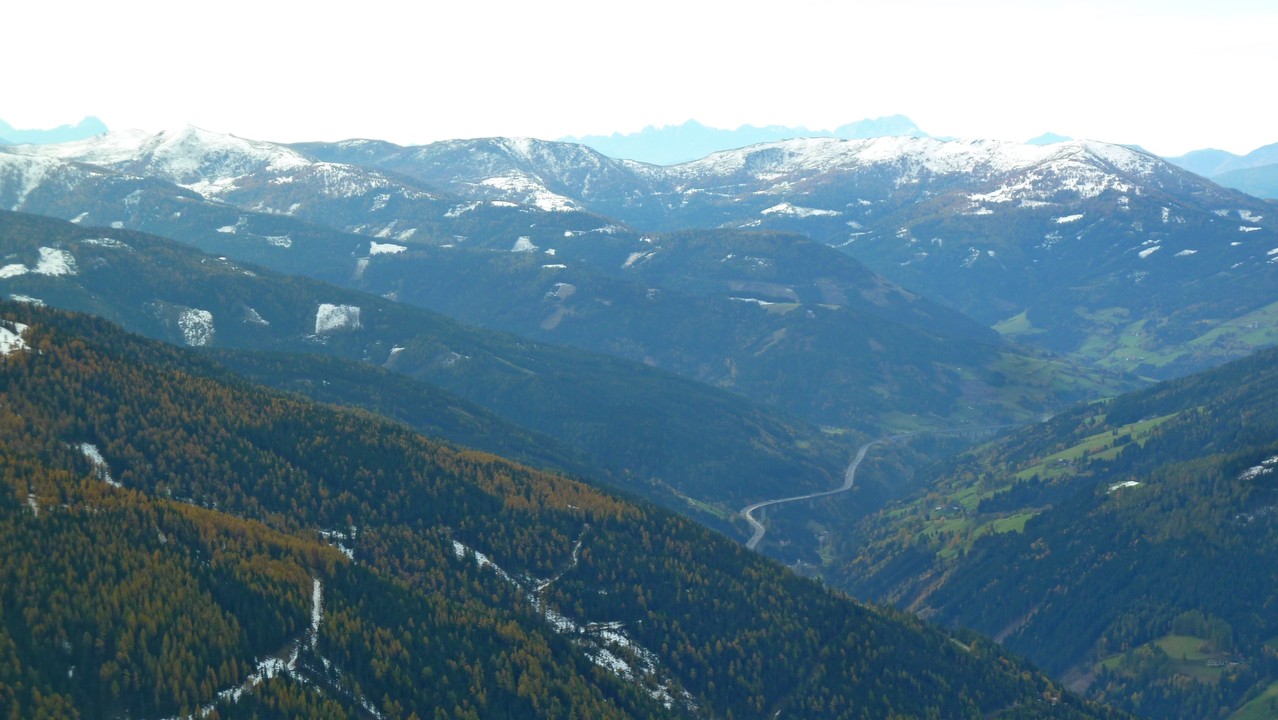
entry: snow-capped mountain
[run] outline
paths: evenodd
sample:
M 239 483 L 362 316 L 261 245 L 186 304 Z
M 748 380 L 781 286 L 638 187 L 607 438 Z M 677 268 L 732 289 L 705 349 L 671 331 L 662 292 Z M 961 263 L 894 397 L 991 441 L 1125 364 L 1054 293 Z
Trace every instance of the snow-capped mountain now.
M 603 215 L 615 216 L 614 204 L 663 193 L 662 176 L 649 173 L 650 166 L 634 161 L 613 159 L 582 145 L 525 138 L 489 138 L 485 139 L 444 141 L 416 147 L 404 147 L 379 141 L 357 140 L 335 143 L 305 143 L 294 147 L 321 159 L 376 167 L 476 200 L 517 202 L 550 211 L 584 208 Z
M 899 137 L 853 140 L 809 138 L 750 146 L 667 167 L 609 158 L 578 144 L 507 138 L 450 141 L 409 148 L 373 140 L 283 146 L 186 129 L 155 135 L 118 133 L 66 145 L 4 148 L 6 170 L 0 197 L 11 207 L 76 219 L 83 212 L 63 197 L 36 203 L 48 179 L 59 173 L 114 173 L 117 183 L 158 181 L 240 213 L 201 230 L 287 247 L 298 238 L 279 223 L 289 219 L 364 238 L 329 256 L 345 276 L 362 273 L 361 259 L 422 245 L 525 252 L 605 266 L 621 266 L 648 251 L 640 232 L 709 228 L 794 231 L 843 250 L 892 280 L 1012 335 L 1111 368 L 1166 376 L 1278 340 L 1278 323 L 1266 308 L 1276 288 L 1278 236 L 1270 205 L 1200 178 L 1136 148 L 1079 140 L 1044 145 Z M 181 210 L 166 206 L 120 219 L 88 216 L 83 220 L 174 234 L 173 229 L 155 224 Z M 126 208 L 131 195 L 116 192 L 111 201 Z M 55 169 L 54 158 L 77 169 Z
M 365 160 L 376 165 L 394 162 L 394 170 L 467 197 L 493 199 L 507 185 L 499 179 L 518 171 L 522 186 L 504 196 L 515 202 L 543 190 L 646 231 L 720 227 L 798 232 L 842 249 L 903 286 L 919 290 L 1009 334 L 1115 368 L 1165 376 L 1278 339 L 1278 329 L 1257 337 L 1254 325 L 1275 328 L 1264 308 L 1272 297 L 1278 234 L 1270 204 L 1211 183 L 1138 149 L 1094 141 L 1075 140 L 1045 145 L 891 137 L 850 141 L 815 137 L 751 146 L 668 167 L 613 160 L 571 144 L 536 143 L 536 153 L 506 141 L 474 140 L 397 149 Z M 310 145 L 308 151 L 321 155 L 333 151 Z
M 563 230 L 587 230 L 605 223 L 579 213 L 569 200 L 559 203 L 532 196 L 527 204 L 504 197 L 522 185 L 513 177 L 496 194 L 502 196 L 495 202 L 470 202 L 367 166 L 314 159 L 290 147 L 187 127 L 153 134 L 136 131 L 115 132 L 82 141 L 57 145 L 7 147 L 5 153 L 73 162 L 113 171 L 118 175 L 164 180 L 207 199 L 253 212 L 286 216 L 338 230 L 402 242 L 448 242 L 469 240 L 473 226 L 486 228 L 485 238 L 498 235 L 506 246 L 514 243 L 519 237 L 562 234 Z M 14 210 L 31 210 L 17 201 L 7 206 Z
M 785 409 L 835 425 L 873 425 L 903 410 L 945 419 L 956 413 L 1022 417 L 1087 393 L 1029 390 L 1013 398 L 1000 388 L 1021 386 L 993 367 L 1014 356 L 1023 366 L 1038 365 L 980 325 L 888 282 L 839 252 L 795 236 L 738 237 L 739 233 L 695 233 L 682 237 L 646 236 L 599 215 L 576 209 L 629 183 L 619 203 L 643 202 L 662 190 L 653 167 L 609 159 L 580 146 L 525 140 L 465 141 L 411 150 L 373 141 L 289 148 L 189 130 L 155 136 L 124 135 L 53 148 L 14 148 L 14 163 L 43 163 L 90 169 L 101 177 L 100 187 L 49 185 L 20 203 L 16 209 L 173 236 L 213 254 L 331 281 L 440 311 L 476 323 L 639 361 L 761 399 L 785 398 Z M 317 177 L 339 174 L 353 179 L 351 194 L 328 193 Z M 195 317 L 184 306 L 171 312 L 174 327 Z M 886 404 L 883 397 L 910 397 L 909 403 Z M 385 186 L 390 200 L 369 198 Z M 21 188 L 40 180 L 22 176 Z M 947 368 L 966 368 L 961 379 Z M 929 392 L 912 389 L 927 381 Z

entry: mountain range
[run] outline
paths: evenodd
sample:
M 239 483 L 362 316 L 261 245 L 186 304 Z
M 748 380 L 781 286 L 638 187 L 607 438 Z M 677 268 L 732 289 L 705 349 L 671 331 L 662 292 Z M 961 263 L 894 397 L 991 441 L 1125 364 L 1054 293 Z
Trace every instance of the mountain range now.
M 292 148 L 186 129 L 157 135 L 114 134 L 79 143 L 14 150 L 1 155 L 0 203 L 84 223 L 134 228 L 180 238 L 202 249 L 371 292 L 492 327 L 646 363 L 778 405 L 820 424 L 871 429 L 901 423 L 1001 422 L 1040 414 L 1124 381 L 1016 349 L 982 326 L 868 272 L 848 255 L 793 235 L 744 232 L 658 236 L 639 232 L 606 217 L 615 204 L 595 201 L 594 191 L 648 193 L 659 179 L 652 167 L 608 159 L 578 145 L 502 140 L 447 143 L 416 150 L 371 141 Z M 589 188 L 578 200 L 555 192 L 577 186 Z M 913 405 L 883 402 L 887 397 L 916 399 Z
M 1224 186 L 1236 189 L 1261 198 L 1278 199 L 1278 144 L 1270 144 L 1242 156 L 1222 150 L 1208 149 L 1193 151 L 1182 156 L 1167 158 L 1169 162 L 1211 179 Z
M 135 546 L 166 562 L 179 586 L 209 593 L 197 611 L 227 642 L 186 633 L 176 646 L 200 648 L 193 663 L 143 641 L 152 631 L 97 609 L 98 626 L 70 626 L 85 609 L 28 630 L 6 623 L 0 653 L 25 673 L 22 707 L 111 715 L 188 714 L 244 678 L 226 717 L 287 705 L 325 714 L 566 715 L 669 716 L 1054 716 L 1259 717 L 1278 692 L 1272 576 L 1273 350 L 1278 328 L 1278 231 L 1272 204 L 1221 186 L 1134 147 L 1044 136 L 1042 145 L 900 137 L 768 141 L 666 166 L 613 158 L 579 144 L 498 137 L 405 147 L 376 140 L 281 145 L 186 128 L 0 149 L 0 220 L 0 294 L 19 303 L 0 306 L 7 436 L 15 463 L 11 534 L 57 544 L 126 528 L 108 541 L 128 567 Z M 826 582 L 946 625 L 975 627 L 1117 712 L 1086 704 L 974 634 L 941 635 L 906 615 L 855 605 L 667 512 L 672 508 L 716 529 L 759 548 Z M 146 692 L 88 649 L 104 632 L 140 668 L 213 668 Z M 35 607 L 97 561 L 43 575 L 5 607 Z M 262 627 L 285 667 L 266 671 L 237 627 Z M 91 313 L 187 351 L 132 337 L 107 324 L 39 306 Z M 116 490 L 136 493 L 118 507 L 133 520 L 95 519 Z M 241 565 L 188 563 L 220 545 Z M 512 655 L 490 653 L 494 635 L 518 639 Z M 481 449 L 469 452 L 423 439 L 418 431 Z M 102 683 L 68 683 L 87 667 Z
M 0 144 L 38 144 L 67 142 L 84 139 L 108 132 L 108 127 L 98 118 L 89 115 L 74 125 L 64 125 L 49 129 L 17 129 L 0 119 Z
M 690 119 L 681 125 L 649 126 L 638 132 L 561 138 L 562 142 L 581 144 L 610 157 L 634 160 L 657 165 L 673 165 L 698 159 L 715 152 L 756 144 L 807 137 L 832 137 L 846 139 L 860 139 L 889 136 L 927 137 L 908 117 L 899 114 L 847 123 L 833 130 L 810 130 L 804 127 L 744 125 L 734 130 L 711 128 Z
M 885 138 L 857 141 L 816 138 L 753 146 L 666 168 L 615 160 L 579 148 L 532 141 L 457 141 L 412 148 L 360 142 L 302 148 L 323 158 L 361 160 L 476 199 L 525 202 L 548 193 L 592 211 L 650 231 L 713 227 L 797 232 L 840 249 L 901 286 L 918 290 L 1014 338 L 1105 368 L 1163 378 L 1200 368 L 1272 342 L 1273 255 L 1278 243 L 1270 204 L 1219 186 L 1136 149 L 1084 140 L 1034 146 L 1007 143 L 942 141 L 926 138 Z M 1222 291 L 1240 284 L 1254 289 L 1250 294 Z

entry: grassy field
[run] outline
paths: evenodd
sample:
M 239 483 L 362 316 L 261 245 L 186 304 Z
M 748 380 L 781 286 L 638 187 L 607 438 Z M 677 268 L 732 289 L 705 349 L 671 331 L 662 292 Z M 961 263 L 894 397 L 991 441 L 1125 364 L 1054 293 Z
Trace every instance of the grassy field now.
M 1143 646 L 1145 648 L 1156 648 L 1168 657 L 1171 661 L 1170 673 L 1195 679 L 1200 682 L 1212 684 L 1219 682 L 1226 668 L 1208 666 L 1211 660 L 1224 660 L 1228 657 L 1226 653 L 1207 652 L 1202 649 L 1209 643 L 1206 639 L 1193 636 L 1169 634 Z M 1123 672 L 1130 669 L 1125 666 L 1126 659 L 1123 654 L 1117 654 L 1106 658 L 1097 664 L 1096 669 L 1105 668 L 1112 672 Z
M 1128 424 L 1114 430 L 1109 430 L 1088 437 L 1073 446 L 1043 458 L 1033 465 L 1020 470 L 1015 476 L 1020 479 L 1028 479 L 1036 474 L 1043 478 L 1053 478 L 1069 474 L 1069 467 L 1073 462 L 1090 457 L 1098 459 L 1111 459 L 1116 456 L 1129 441 L 1142 446 L 1154 429 L 1163 423 L 1175 417 L 1179 413 L 1175 413 Z M 1123 444 L 1115 444 L 1120 440 L 1124 440 Z
M 1205 361 L 1215 357 L 1219 361 L 1248 354 L 1261 347 L 1278 343 L 1278 301 L 1238 317 L 1204 325 L 1209 328 L 1190 341 L 1171 345 L 1161 344 L 1153 331 L 1166 320 L 1148 319 L 1129 322 L 1126 309 L 1114 308 L 1092 312 L 1079 311 L 1080 316 L 1090 324 L 1090 336 L 1071 356 L 1110 370 L 1131 372 L 1142 365 L 1162 367 L 1184 356 L 1202 357 Z M 1018 315 L 994 327 L 1011 336 L 1023 333 L 1028 322 Z
M 1278 681 L 1268 687 L 1262 694 L 1246 704 L 1230 715 L 1228 720 L 1272 720 L 1278 716 Z
M 1006 319 L 994 325 L 992 329 L 1004 336 L 1009 337 L 1023 336 L 1035 334 L 1042 334 L 1044 330 L 1034 327 L 1027 316 L 1027 311 L 1023 311 L 1017 315 Z
M 1215 657 L 1218 653 L 1210 653 L 1203 650 L 1206 644 L 1204 639 L 1192 636 L 1180 635 L 1167 635 L 1154 643 L 1171 658 L 1198 661 L 1203 661 Z

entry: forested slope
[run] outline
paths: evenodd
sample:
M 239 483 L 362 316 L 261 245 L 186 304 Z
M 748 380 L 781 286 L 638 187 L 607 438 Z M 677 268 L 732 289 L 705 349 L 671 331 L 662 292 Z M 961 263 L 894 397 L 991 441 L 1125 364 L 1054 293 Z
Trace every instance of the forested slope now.
M 4 537 L 0 690 L 17 716 L 158 717 L 205 706 L 255 673 L 274 678 L 222 697 L 219 715 L 352 717 L 373 710 L 384 717 L 890 717 L 1105 717 L 1110 713 L 1084 704 L 984 639 L 947 636 L 908 617 L 863 606 L 791 574 L 687 520 L 485 454 L 447 447 L 368 414 L 339 411 L 247 385 L 201 357 L 122 333 L 105 322 L 24 305 L 0 304 L 6 353 L 0 361 L 0 455 L 6 492 L 0 494 L 0 537 Z M 277 651 L 281 658 L 265 670 L 253 663 Z
M 307 279 L 287 277 L 206 255 L 175 242 L 130 231 L 89 228 L 38 216 L 0 212 L 1 293 L 106 317 L 134 331 L 173 343 L 213 348 L 325 355 L 382 367 L 458 397 L 520 427 L 549 436 L 581 454 L 585 462 L 608 470 L 612 479 L 632 491 L 684 508 L 676 493 L 734 508 L 746 500 L 798 488 L 823 488 L 839 475 L 852 450 L 850 443 L 801 420 L 723 391 L 639 364 L 469 327 L 431 312 Z M 456 413 L 444 402 L 433 423 L 454 423 Z M 355 384 L 346 370 L 327 387 Z M 260 375 L 273 383 L 289 380 L 276 371 Z M 309 380 L 320 385 L 328 379 L 319 373 Z M 323 364 L 303 361 L 318 373 Z
M 864 594 L 897 601 L 942 622 L 969 626 L 995 636 L 1059 676 L 1067 673 L 1105 699 L 1150 716 L 1196 718 L 1233 710 L 1278 678 L 1278 626 L 1271 611 L 1278 598 L 1278 351 L 1269 350 L 1219 368 L 1108 401 L 1082 406 L 1038 426 L 1026 428 L 934 470 L 933 490 L 869 519 L 843 540 L 862 548 L 847 569 L 846 584 Z

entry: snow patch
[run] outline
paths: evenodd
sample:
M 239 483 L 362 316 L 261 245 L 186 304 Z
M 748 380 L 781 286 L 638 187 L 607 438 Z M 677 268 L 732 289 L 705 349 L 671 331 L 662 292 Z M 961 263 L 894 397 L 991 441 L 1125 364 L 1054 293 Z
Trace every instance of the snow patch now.
M 482 201 L 477 201 L 467 204 L 454 206 L 444 213 L 444 217 L 452 219 L 474 210 L 482 205 Z
M 629 682 L 637 683 L 643 691 L 666 707 L 671 708 L 677 703 L 688 709 L 695 709 L 695 701 L 685 690 L 675 687 L 660 664 L 660 657 L 628 636 L 623 622 L 587 622 L 583 625 L 551 608 L 542 596 L 547 587 L 578 565 L 582 544 L 589 526 L 585 526 L 572 549 L 570 565 L 557 576 L 547 579 L 526 578 L 522 581 L 512 576 L 483 553 L 452 539 L 452 546 L 456 559 L 464 561 L 469 553 L 479 569 L 491 568 L 498 577 L 521 592 L 555 632 L 568 636 L 594 664 Z
M 398 254 L 406 251 L 408 247 L 386 243 L 379 243 L 373 240 L 370 244 L 370 255 L 389 254 Z
M 13 294 L 8 297 L 11 301 L 35 305 L 35 306 L 40 307 L 45 306 L 45 302 L 41 299 L 19 294 Z
M 36 266 L 32 271 L 37 274 L 53 276 L 70 275 L 76 274 L 76 263 L 74 257 L 66 250 L 44 247 L 39 248 L 40 258 Z
M 559 282 L 553 285 L 552 288 L 545 293 L 544 297 L 548 299 L 556 299 L 563 300 L 572 296 L 577 290 L 576 286 L 568 283 Z
M 1239 210 L 1238 213 L 1241 219 L 1246 222 L 1256 223 L 1263 220 L 1263 216 L 1256 215 L 1247 210 Z
M 1263 461 L 1258 465 L 1249 468 L 1243 471 L 1238 478 L 1241 480 L 1251 480 L 1263 475 L 1267 475 L 1274 472 L 1276 466 L 1278 466 L 1278 456 L 1273 456 Z
M 1184 257 L 1191 256 L 1198 253 L 1198 251 L 1194 249 L 1186 249 L 1176 253 L 1174 257 Z
M 290 248 L 294 244 L 289 235 L 284 235 L 280 236 L 264 236 L 264 240 L 270 245 L 282 248 Z
M 214 337 L 213 315 L 210 311 L 199 309 L 189 309 L 182 312 L 178 318 L 178 324 L 183 336 L 185 344 L 192 347 L 200 347 L 208 345 Z
M 132 250 L 133 248 L 127 244 L 119 240 L 112 238 L 103 237 L 97 238 L 84 239 L 80 241 L 83 244 L 113 249 L 117 249 Z
M 761 215 L 776 215 L 803 218 L 821 216 L 840 216 L 842 212 L 830 210 L 797 206 L 787 202 L 783 202 L 761 211 Z
M 1240 232 L 1247 233 L 1257 231 L 1263 229 L 1255 226 L 1244 226 L 1246 225 L 1238 227 Z
M 21 336 L 26 330 L 28 326 L 24 324 L 10 321 L 0 321 L 0 356 L 7 356 L 16 351 L 30 349 Z
M 245 307 L 245 321 L 254 324 L 262 326 L 269 326 L 270 322 L 265 319 L 252 307 Z
M 1161 245 L 1156 245 L 1140 251 L 1138 254 L 1141 259 L 1147 258 L 1161 248 Z
M 511 252 L 517 253 L 524 252 L 533 252 L 540 248 L 534 244 L 528 236 L 520 236 L 511 248 Z
M 73 275 L 77 273 L 76 259 L 66 250 L 46 247 L 40 247 L 39 252 L 39 259 L 34 269 L 20 263 L 6 265 L 0 268 L 0 279 L 19 276 L 29 273 L 40 274 L 50 276 Z
M 1112 484 L 1108 488 L 1107 492 L 1112 493 L 1120 489 L 1139 487 L 1142 483 L 1138 481 L 1130 480 Z
M 630 268 L 643 261 L 650 258 L 655 255 L 655 251 L 650 251 L 648 252 L 634 252 L 629 254 L 625 262 L 623 263 L 622 268 Z
M 321 303 L 317 309 L 315 323 L 315 334 L 320 335 L 348 329 L 358 329 L 362 327 L 360 317 L 361 311 L 360 307 L 351 305 L 340 305 Z
M 575 203 L 567 197 L 551 192 L 538 180 L 517 171 L 513 171 L 505 175 L 481 180 L 479 186 L 506 193 L 508 197 L 514 197 L 541 210 L 551 212 L 570 212 L 578 209 Z
M 88 442 L 79 444 L 79 450 L 90 462 L 94 468 L 95 477 L 113 487 L 119 488 L 123 486 L 112 478 L 105 460 L 96 446 Z

